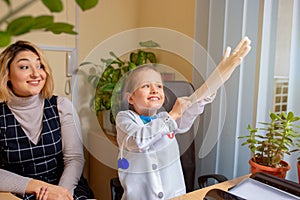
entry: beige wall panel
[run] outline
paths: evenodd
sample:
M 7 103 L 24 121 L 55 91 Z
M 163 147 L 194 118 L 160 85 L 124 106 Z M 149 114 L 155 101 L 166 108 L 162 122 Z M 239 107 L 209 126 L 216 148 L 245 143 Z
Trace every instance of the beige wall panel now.
M 143 26 L 150 26 L 167 28 L 181 32 L 191 37 L 195 36 L 194 35 L 194 18 L 195 0 L 143 0 L 141 2 L 141 6 L 139 10 L 139 14 L 138 25 L 142 27 Z
M 140 0 L 100 0 L 98 5 L 93 9 L 87 12 L 79 12 L 79 33 L 78 38 L 79 50 L 78 57 L 79 63 L 83 61 L 90 51 L 100 43 L 113 35 L 129 29 L 136 28 L 137 24 L 138 13 L 137 12 Z

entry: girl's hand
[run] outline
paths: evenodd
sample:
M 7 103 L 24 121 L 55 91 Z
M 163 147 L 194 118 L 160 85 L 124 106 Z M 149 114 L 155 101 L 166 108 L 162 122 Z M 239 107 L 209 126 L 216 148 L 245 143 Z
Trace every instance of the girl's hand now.
M 175 120 L 176 120 L 181 117 L 183 113 L 192 103 L 191 104 L 191 99 L 188 97 L 178 97 L 172 109 L 169 113 L 170 116 Z
M 250 47 L 251 41 L 247 38 L 249 37 L 245 37 L 237 46 L 234 50 L 232 54 L 231 53 L 231 48 L 229 47 L 226 48 L 224 55 L 220 63 L 208 78 L 201 86 L 201 87 L 196 90 L 190 97 L 191 98 L 193 103 L 197 101 L 199 101 L 214 93 L 229 79 L 231 75 L 238 65 L 240 65 L 244 57 L 248 54 L 251 49 L 251 45 Z

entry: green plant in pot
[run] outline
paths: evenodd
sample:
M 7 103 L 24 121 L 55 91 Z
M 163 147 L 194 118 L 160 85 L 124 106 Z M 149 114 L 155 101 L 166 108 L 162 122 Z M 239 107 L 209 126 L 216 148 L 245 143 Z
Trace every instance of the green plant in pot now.
M 101 58 L 102 65 L 95 64 L 90 62 L 85 62 L 80 64 L 80 66 L 88 65 L 92 64 L 94 67 L 98 67 L 102 68 L 102 73 L 89 75 L 88 82 L 94 86 L 96 92 L 95 93 L 94 98 L 91 99 L 90 103 L 90 107 L 93 108 L 99 120 L 99 116 L 102 116 L 103 120 L 105 120 L 108 118 L 101 115 L 104 113 L 109 113 L 109 120 L 111 124 L 110 127 L 103 127 L 110 132 L 115 132 L 114 126 L 116 122 L 112 113 L 112 102 L 111 102 L 113 91 L 116 92 L 120 91 L 120 85 L 118 86 L 118 82 L 128 71 L 132 70 L 141 65 L 148 63 L 157 63 L 156 55 L 152 51 L 148 50 L 150 48 L 159 47 L 159 44 L 151 40 L 144 42 L 140 42 L 139 44 L 141 48 L 138 49 L 129 53 L 129 59 L 127 60 L 117 56 L 113 51 L 109 52 L 111 58 L 105 59 Z M 108 123 L 107 123 L 102 125 L 104 126 Z
M 289 155 L 294 152 L 299 151 L 299 147 L 300 135 L 294 128 L 300 128 L 294 123 L 300 120 L 300 116 L 295 116 L 293 112 L 289 112 L 287 113 L 283 112 L 278 114 L 271 112 L 269 116 L 270 118 L 270 122 L 259 122 L 263 126 L 260 128 L 254 128 L 249 125 L 248 126 L 249 135 L 244 136 L 240 136 L 239 139 L 246 139 L 246 141 L 242 143 L 242 146 L 247 145 L 251 152 L 251 159 L 248 161 L 251 166 L 251 173 L 253 173 L 261 171 L 275 175 L 285 179 L 286 173 L 290 168 L 290 164 L 283 160 L 285 154 Z M 298 146 L 298 148 L 292 149 L 294 146 Z

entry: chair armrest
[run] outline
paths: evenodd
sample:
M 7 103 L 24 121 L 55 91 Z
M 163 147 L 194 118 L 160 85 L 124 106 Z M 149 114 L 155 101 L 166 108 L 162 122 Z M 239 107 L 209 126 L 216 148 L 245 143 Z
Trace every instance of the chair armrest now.
M 209 186 L 209 179 L 213 179 L 213 180 L 218 182 L 219 183 L 229 180 L 223 175 L 219 174 L 206 174 L 208 175 L 203 175 L 198 177 L 198 182 L 200 189 L 205 187 Z

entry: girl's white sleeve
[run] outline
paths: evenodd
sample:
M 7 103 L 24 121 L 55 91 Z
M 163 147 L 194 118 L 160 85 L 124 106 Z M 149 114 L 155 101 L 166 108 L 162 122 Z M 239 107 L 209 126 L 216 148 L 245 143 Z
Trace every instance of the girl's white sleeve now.
M 117 135 L 117 139 L 119 146 L 122 146 L 131 151 L 141 152 L 148 149 L 150 146 L 160 139 L 165 135 L 177 129 L 177 125 L 175 121 L 169 116 L 167 112 L 163 112 L 159 113 L 157 118 L 153 120 L 146 124 L 145 124 L 140 120 L 138 115 L 130 111 L 122 111 L 117 114 L 116 121 Z
M 205 106 L 213 101 L 216 95 L 216 93 L 213 94 L 193 104 L 185 111 L 180 119 L 176 120 L 178 127 L 178 129 L 176 129 L 175 133 L 184 133 L 188 131 L 191 127 L 198 116 L 203 113 L 204 109 Z

